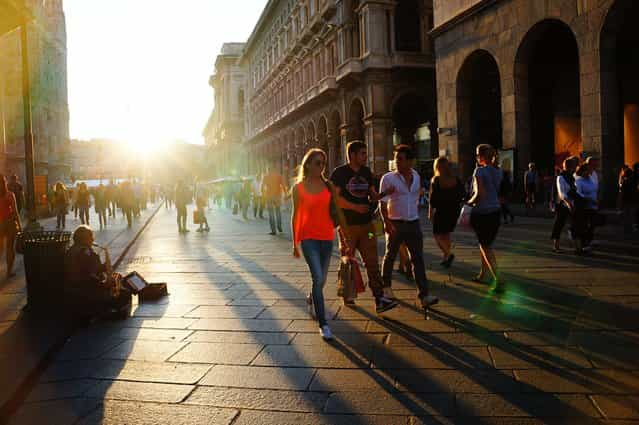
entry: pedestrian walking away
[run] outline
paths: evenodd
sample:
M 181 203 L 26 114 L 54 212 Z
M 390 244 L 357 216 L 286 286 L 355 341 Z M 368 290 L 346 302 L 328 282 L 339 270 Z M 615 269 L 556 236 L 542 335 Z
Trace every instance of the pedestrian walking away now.
M 266 174 L 263 179 L 262 194 L 264 196 L 268 213 L 271 232 L 270 231 L 271 236 L 276 234 L 276 229 L 282 234 L 281 205 L 281 197 L 287 190 L 283 177 L 275 171 L 273 167 L 269 166 Z
M 418 289 L 418 304 L 425 309 L 438 302 L 438 298 L 430 294 L 425 269 L 423 254 L 423 236 L 420 225 L 419 214 L 419 199 L 422 188 L 420 175 L 412 168 L 415 156 L 411 147 L 407 145 L 398 145 L 395 149 L 394 158 L 397 170 L 386 173 L 382 178 L 380 186 L 381 194 L 387 195 L 380 199 L 380 206 L 384 222 L 384 229 L 386 236 L 386 248 L 383 260 L 382 273 L 384 287 L 391 287 L 391 282 L 393 266 L 401 244 L 405 244 L 408 250 L 413 269 L 414 276 Z
M 481 266 L 480 273 L 472 280 L 479 283 L 483 283 L 487 273 L 492 277 L 493 289 L 496 293 L 504 291 L 504 284 L 500 281 L 497 260 L 492 245 L 496 238 L 500 224 L 500 213 L 499 190 L 503 176 L 502 171 L 494 166 L 496 151 L 490 144 L 480 144 L 476 149 L 477 166 L 473 174 L 473 193 L 468 203 L 472 208 L 470 223 L 478 239 L 481 257 Z
M 6 270 L 7 278 L 15 276 L 13 269 L 15 258 L 15 240 L 18 233 L 22 231 L 21 222 L 16 200 L 15 194 L 11 191 L 8 188 L 5 176 L 0 174 L 0 256 L 2 256 L 4 250 L 6 250 Z
M 300 166 L 299 173 L 292 191 L 293 203 L 293 210 L 291 218 L 291 227 L 293 239 L 293 257 L 300 258 L 300 247 L 311 274 L 312 288 L 307 300 L 308 305 L 312 308 L 315 318 L 318 322 L 320 335 L 327 340 L 334 339 L 326 318 L 323 291 L 327 278 L 335 233 L 331 210 L 332 194 L 327 184 L 324 174 L 326 163 L 326 154 L 321 149 L 311 149 L 305 155 Z
M 446 157 L 438 157 L 434 163 L 434 174 L 430 186 L 429 207 L 428 216 L 433 226 L 433 236 L 443 255 L 442 266 L 449 268 L 454 260 L 455 256 L 452 252 L 452 247 L 451 234 L 455 229 L 463 200 L 466 196 L 464 186 L 460 179 L 453 175 L 451 170 L 450 163 Z
M 598 188 L 592 176 L 593 171 L 590 164 L 586 162 L 579 167 L 575 173 L 575 187 L 580 200 L 575 204 L 574 219 L 574 233 L 573 237 L 575 245 L 575 250 L 576 254 L 582 254 L 586 251 L 590 251 L 590 246 L 594 238 L 594 232 L 596 224 L 598 206 L 597 193 Z
M 257 174 L 254 179 L 252 185 L 253 209 L 253 215 L 255 219 L 259 216 L 260 220 L 264 218 L 263 213 L 264 207 L 264 203 L 262 195 L 262 176 L 259 174 Z
M 176 186 L 174 199 L 177 212 L 177 219 L 178 229 L 179 233 L 186 233 L 190 231 L 186 228 L 187 219 L 187 206 L 191 201 L 191 197 L 186 186 L 183 181 L 184 180 L 179 180 Z
M 343 210 L 345 222 L 340 228 L 344 235 L 346 243 L 340 242 L 340 252 L 342 256 L 347 255 L 349 250 L 358 250 L 364 262 L 371 290 L 375 298 L 376 310 L 378 314 L 396 307 L 398 304 L 389 285 L 384 284 L 381 276 L 374 227 L 372 221 L 374 206 L 380 199 L 380 194 L 375 190 L 372 171 L 366 166 L 367 160 L 367 148 L 365 143 L 361 141 L 352 141 L 347 146 L 348 163 L 338 167 L 331 173 L 330 180 L 335 188 L 337 206 Z M 344 303 L 348 305 L 354 304 L 354 299 L 344 297 Z
M 53 203 L 53 207 L 56 217 L 57 229 L 65 229 L 66 225 L 66 216 L 68 212 L 69 202 L 69 197 L 68 192 L 66 188 L 62 182 L 58 182 L 55 186 L 54 198 Z
M 524 175 L 524 180 L 525 202 L 527 210 L 535 208 L 536 200 L 536 195 L 538 183 L 538 175 L 535 163 L 528 163 L 528 169 Z
M 76 199 L 76 203 L 80 218 L 82 224 L 89 225 L 89 211 L 91 204 L 90 193 L 86 184 L 87 183 L 81 182 L 78 188 Z
M 579 157 L 573 156 L 563 160 L 563 171 L 557 176 L 555 185 L 556 191 L 555 218 L 550 239 L 553 241 L 553 250 L 560 253 L 560 245 L 561 233 L 568 219 L 571 218 L 575 209 L 575 204 L 579 196 L 576 189 L 575 182 L 574 173 L 579 162 Z
M 107 204 L 108 206 L 107 198 L 106 189 L 104 185 L 100 184 L 97 189 L 93 193 L 94 200 L 95 206 L 95 211 L 99 219 L 100 231 L 107 227 Z

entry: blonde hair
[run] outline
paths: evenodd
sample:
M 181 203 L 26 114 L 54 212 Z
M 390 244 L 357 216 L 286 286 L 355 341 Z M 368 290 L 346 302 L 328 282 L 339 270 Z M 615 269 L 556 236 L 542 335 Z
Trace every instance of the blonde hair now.
M 435 177 L 439 176 L 443 176 L 448 177 L 452 176 L 452 172 L 450 168 L 450 163 L 448 159 L 444 156 L 440 156 L 434 161 L 433 168 Z
M 294 183 L 299 183 L 303 181 L 308 175 L 308 169 L 312 158 L 318 155 L 321 155 L 326 163 L 327 159 L 327 155 L 322 149 L 316 148 L 312 148 L 305 154 L 298 168 L 297 176 Z M 322 171 L 322 179 L 326 181 L 326 179 Z

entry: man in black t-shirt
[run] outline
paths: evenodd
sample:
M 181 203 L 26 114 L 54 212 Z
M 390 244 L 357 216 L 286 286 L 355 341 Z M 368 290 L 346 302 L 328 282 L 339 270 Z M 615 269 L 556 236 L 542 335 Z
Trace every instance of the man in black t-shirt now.
M 374 208 L 372 203 L 376 203 L 381 197 L 377 192 L 374 186 L 374 178 L 370 169 L 366 166 L 367 160 L 367 148 L 365 143 L 361 141 L 352 141 L 347 146 L 348 163 L 336 168 L 332 173 L 330 179 L 335 187 L 338 196 L 337 204 L 343 210 L 346 222 L 346 228 L 341 229 L 347 241 L 347 247 L 343 245 L 340 237 L 340 250 L 343 254 L 348 249 L 359 250 L 366 267 L 370 286 L 376 301 L 376 311 L 380 313 L 391 309 L 397 306 L 397 300 L 393 299 L 390 287 L 384 289 L 379 267 L 379 260 L 377 250 L 377 243 L 372 222 L 372 217 Z M 345 304 L 354 304 L 354 301 L 349 294 L 343 294 Z

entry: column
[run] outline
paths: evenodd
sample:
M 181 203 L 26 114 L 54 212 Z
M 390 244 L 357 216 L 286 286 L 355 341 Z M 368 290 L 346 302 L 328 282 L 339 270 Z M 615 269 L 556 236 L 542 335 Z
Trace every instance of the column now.
M 366 141 L 368 148 L 369 163 L 374 173 L 377 174 L 385 173 L 388 169 L 388 161 L 392 158 L 391 154 L 392 150 L 392 120 L 387 118 L 370 118 L 365 121 L 365 127 Z

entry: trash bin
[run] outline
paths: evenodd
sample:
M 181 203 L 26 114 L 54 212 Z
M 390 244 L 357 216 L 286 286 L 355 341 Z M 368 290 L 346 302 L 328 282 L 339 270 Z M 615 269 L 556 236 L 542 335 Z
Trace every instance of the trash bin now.
M 20 235 L 21 250 L 23 254 L 27 288 L 27 307 L 29 311 L 35 311 L 50 310 L 56 308 L 61 308 L 64 294 L 64 265 L 65 253 L 72 236 L 70 232 L 56 231 L 38 231 L 34 232 L 26 232 Z

